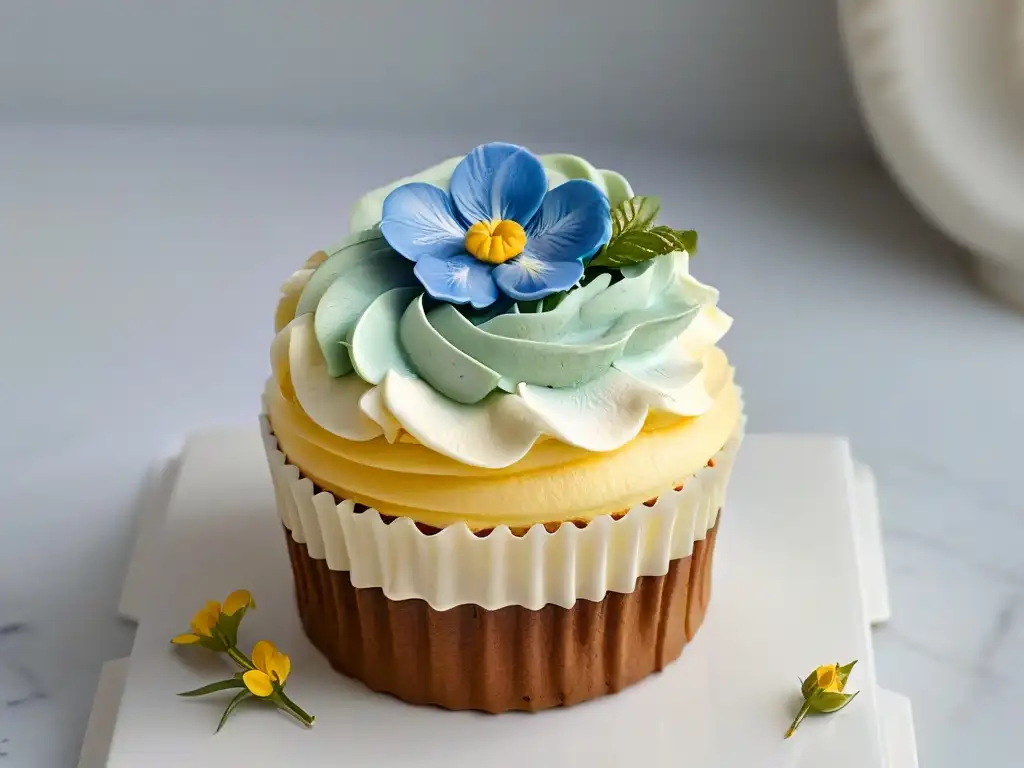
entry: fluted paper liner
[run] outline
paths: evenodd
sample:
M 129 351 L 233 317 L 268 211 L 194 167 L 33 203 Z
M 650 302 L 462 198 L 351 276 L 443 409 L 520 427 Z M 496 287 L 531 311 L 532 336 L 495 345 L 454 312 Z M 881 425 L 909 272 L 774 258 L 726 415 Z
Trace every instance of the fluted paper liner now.
M 485 536 L 476 536 L 466 525 L 452 525 L 430 536 L 422 532 L 410 518 L 397 518 L 387 523 L 374 508 L 356 512 L 354 503 L 316 489 L 282 453 L 265 417 L 261 417 L 263 436 L 282 522 L 311 559 L 324 562 L 329 571 L 346 572 L 351 585 L 359 590 L 377 588 L 391 601 L 421 599 L 437 612 L 468 604 L 492 610 L 514 605 L 537 611 L 549 605 L 571 608 L 578 600 L 601 601 L 608 592 L 633 593 L 639 578 L 669 574 L 670 562 L 689 557 L 715 524 L 742 435 L 741 426 L 709 464 L 684 482 L 680 490 L 665 490 L 652 505 L 638 504 L 616 519 L 609 515 L 599 516 L 583 527 L 563 523 L 553 534 L 537 523 L 523 535 L 516 535 L 506 526 L 499 526 Z
M 412 704 L 434 704 L 450 709 L 474 709 L 497 713 L 512 710 L 535 710 L 574 704 L 621 690 L 674 661 L 701 626 L 709 600 L 711 562 L 718 526 L 696 543 L 691 556 L 672 561 L 665 576 L 641 576 L 630 594 L 610 593 L 599 603 L 581 599 L 570 609 L 550 604 L 536 611 L 512 605 L 491 611 L 467 603 L 444 611 L 433 610 L 422 598 L 397 601 L 386 598 L 380 588 L 356 589 L 344 571 L 331 570 L 324 560 L 310 557 L 305 546 L 286 534 L 295 576 L 297 603 L 305 632 L 337 671 L 363 681 L 372 690 L 389 693 Z
M 317 489 L 280 451 L 267 419 L 262 418 L 263 435 L 294 574 L 299 613 L 306 634 L 336 670 L 411 703 L 494 712 L 541 709 L 578 703 L 631 685 L 676 659 L 701 626 L 710 596 L 711 563 L 726 486 L 742 436 L 742 426 L 715 457 L 680 487 L 614 517 L 600 516 L 581 528 L 568 522 L 551 532 L 538 523 L 519 536 L 502 525 L 481 536 L 458 524 L 427 535 L 408 518 L 389 518 Z

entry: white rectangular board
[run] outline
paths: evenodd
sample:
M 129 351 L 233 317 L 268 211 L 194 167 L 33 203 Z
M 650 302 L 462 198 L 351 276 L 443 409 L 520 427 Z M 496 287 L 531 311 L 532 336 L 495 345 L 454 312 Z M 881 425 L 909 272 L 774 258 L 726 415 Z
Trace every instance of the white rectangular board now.
M 872 626 L 884 625 L 891 617 L 891 608 L 882 539 L 881 519 L 876 481 L 873 472 L 864 464 L 856 463 L 854 475 L 855 480 L 853 517 L 856 549 L 862 589 L 865 601 L 866 615 Z
M 106 662 L 101 670 L 79 757 L 78 768 L 103 768 L 107 763 L 119 707 L 123 695 L 128 665 L 128 658 L 122 658 Z
M 256 431 L 211 433 L 189 441 L 159 544 L 147 569 L 150 578 L 108 764 L 116 768 L 231 765 L 243 754 L 248 765 L 390 765 L 515 766 L 723 766 L 867 768 L 886 765 L 869 633 L 853 533 L 854 470 L 845 441 L 821 437 L 751 436 L 743 447 L 725 511 L 716 556 L 713 597 L 705 625 L 677 664 L 618 695 L 564 710 L 495 716 L 408 706 L 334 673 L 303 636 L 293 604 L 291 573 L 259 438 Z M 252 590 L 260 607 L 243 624 L 244 643 L 269 638 L 293 658 L 288 693 L 318 719 L 310 732 L 270 709 L 256 705 L 239 710 L 219 735 L 212 734 L 229 694 L 190 701 L 173 695 L 232 673 L 227 661 L 195 648 L 175 649 L 168 644 L 206 599 L 219 599 L 240 586 Z M 808 720 L 791 741 L 781 737 L 799 703 L 798 680 L 817 664 L 860 658 L 850 685 L 863 691 L 853 706 L 831 717 Z

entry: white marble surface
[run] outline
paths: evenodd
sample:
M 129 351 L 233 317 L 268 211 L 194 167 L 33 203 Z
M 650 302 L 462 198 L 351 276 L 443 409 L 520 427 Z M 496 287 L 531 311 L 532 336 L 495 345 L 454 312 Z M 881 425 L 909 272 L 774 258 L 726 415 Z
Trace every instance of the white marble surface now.
M 337 237 L 357 192 L 472 144 L 476 137 L 429 140 L 367 135 L 21 126 L 0 129 L 0 317 L 5 351 L 0 393 L 5 406 L 0 458 L 0 767 L 35 768 L 74 765 L 101 663 L 129 652 L 134 629 L 117 618 L 116 606 L 138 503 L 161 484 L 146 472 L 191 430 L 207 425 L 251 422 L 266 371 L 272 307 L 280 280 L 311 251 Z M 1024 720 L 1024 673 L 1017 662 L 1024 647 L 1024 504 L 1016 484 L 1024 419 L 1024 318 L 984 297 L 970 284 L 955 249 L 926 226 L 874 165 L 819 158 L 757 160 L 532 141 L 537 150 L 572 149 L 625 172 L 640 190 L 660 193 L 673 221 L 699 228 L 703 244 L 694 271 L 723 290 L 723 305 L 739 320 L 726 345 L 742 375 L 754 430 L 846 433 L 879 480 L 894 617 L 875 637 L 880 683 L 913 699 L 922 765 L 939 768 L 976 764 L 997 768 L 1019 764 L 1014 727 Z

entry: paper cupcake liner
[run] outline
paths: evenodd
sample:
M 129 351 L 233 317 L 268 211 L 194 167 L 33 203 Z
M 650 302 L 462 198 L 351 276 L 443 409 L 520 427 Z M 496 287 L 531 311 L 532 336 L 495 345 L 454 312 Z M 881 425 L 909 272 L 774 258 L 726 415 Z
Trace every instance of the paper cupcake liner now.
M 570 609 L 549 604 L 535 611 L 512 605 L 494 611 L 466 604 L 438 612 L 422 599 L 391 601 L 380 588 L 356 589 L 345 572 L 330 569 L 325 560 L 311 557 L 306 547 L 286 532 L 295 579 L 298 608 L 306 634 L 337 671 L 363 681 L 372 690 L 389 693 L 413 704 L 434 704 L 450 709 L 474 709 L 497 713 L 513 710 L 537 710 L 570 705 L 623 689 L 674 661 L 701 626 L 709 600 L 713 553 L 718 525 L 694 545 L 692 555 L 672 561 L 665 576 L 641 576 L 628 594 L 612 592 L 599 602 L 580 600 Z
M 599 602 L 609 593 L 633 593 L 640 578 L 668 575 L 671 562 L 689 557 L 715 524 L 724 500 L 733 462 L 742 439 L 742 425 L 710 462 L 682 484 L 679 490 L 667 489 L 654 501 L 636 505 L 615 519 L 609 515 L 598 516 L 581 528 L 567 522 L 551 532 L 542 524 L 533 525 L 521 536 L 500 525 L 484 536 L 475 535 L 466 525 L 453 525 L 428 536 L 410 518 L 385 519 L 374 509 L 366 508 L 317 489 L 282 452 L 265 416 L 260 421 L 281 519 L 295 543 L 303 544 L 308 557 L 335 572 L 348 572 L 345 581 L 357 590 L 378 589 L 389 601 L 422 600 L 436 612 L 471 604 L 491 611 L 514 605 L 538 611 L 546 606 L 572 607 L 580 600 Z

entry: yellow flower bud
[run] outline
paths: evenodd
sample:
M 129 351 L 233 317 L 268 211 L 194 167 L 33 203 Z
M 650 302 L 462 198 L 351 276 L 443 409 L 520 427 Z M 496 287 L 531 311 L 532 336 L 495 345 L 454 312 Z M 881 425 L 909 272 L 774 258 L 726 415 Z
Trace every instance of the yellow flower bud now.
M 801 691 L 805 702 L 785 735 L 786 739 L 791 736 L 807 714 L 813 712 L 827 714 L 839 711 L 853 700 L 857 694 L 844 694 L 843 692 L 850 674 L 857 661 L 855 660 L 841 667 L 838 663 L 820 666 L 802 681 Z
M 829 692 L 840 692 L 838 673 L 837 675 L 838 664 L 832 664 L 818 667 L 815 671 L 817 686 L 821 690 Z

